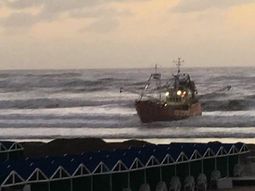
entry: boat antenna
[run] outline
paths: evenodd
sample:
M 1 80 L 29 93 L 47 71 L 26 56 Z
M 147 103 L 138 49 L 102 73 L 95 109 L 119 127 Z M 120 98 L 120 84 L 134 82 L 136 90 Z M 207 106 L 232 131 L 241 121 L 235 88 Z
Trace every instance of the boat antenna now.
M 157 64 L 155 64 L 155 73 L 157 73 Z
M 178 57 L 178 59 L 173 61 L 175 64 L 176 62 L 176 64 L 178 71 L 178 75 L 180 73 L 180 69 L 181 63 L 182 63 L 185 61 L 180 58 L 182 57 Z

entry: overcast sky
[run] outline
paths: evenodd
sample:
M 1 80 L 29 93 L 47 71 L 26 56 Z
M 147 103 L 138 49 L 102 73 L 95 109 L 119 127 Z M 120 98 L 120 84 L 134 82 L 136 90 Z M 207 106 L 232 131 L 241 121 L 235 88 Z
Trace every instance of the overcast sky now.
M 0 0 L 0 69 L 42 69 L 117 68 L 153 67 L 154 63 L 166 68 L 174 66 L 172 60 L 179 56 L 185 58 L 185 67 L 202 66 L 209 66 L 213 67 L 222 66 L 255 66 L 255 0 Z

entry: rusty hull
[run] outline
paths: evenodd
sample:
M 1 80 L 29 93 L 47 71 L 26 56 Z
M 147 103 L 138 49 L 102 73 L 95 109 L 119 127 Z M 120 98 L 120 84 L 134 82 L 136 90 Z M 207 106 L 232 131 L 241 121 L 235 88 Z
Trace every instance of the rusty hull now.
M 193 103 L 189 105 L 179 105 L 175 106 L 171 105 L 167 105 L 163 103 L 153 101 L 149 100 L 139 100 L 135 102 L 135 106 L 139 117 L 142 122 L 145 123 L 156 121 L 166 121 L 179 120 L 184 119 L 189 117 L 202 115 L 202 108 L 200 103 L 198 102 Z

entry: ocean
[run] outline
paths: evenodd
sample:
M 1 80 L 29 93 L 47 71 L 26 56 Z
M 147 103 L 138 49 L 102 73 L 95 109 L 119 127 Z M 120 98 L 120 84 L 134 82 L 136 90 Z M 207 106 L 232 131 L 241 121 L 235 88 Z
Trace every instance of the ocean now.
M 111 141 L 131 139 L 140 139 L 160 143 L 167 143 L 171 141 L 196 141 L 205 142 L 213 140 L 218 140 L 224 142 L 235 142 L 240 141 L 255 144 L 255 68 L 232 68 L 182 68 L 183 72 L 189 73 L 196 84 L 203 109 L 203 115 L 178 121 L 162 122 L 155 122 L 147 124 L 141 123 L 136 113 L 134 102 L 140 95 L 126 91 L 120 93 L 120 86 L 140 92 L 153 69 L 117 69 L 95 70 L 48 70 L 34 71 L 30 70 L 14 71 L 0 71 L 0 139 L 5 140 L 34 141 L 47 141 L 57 138 L 96 137 Z M 172 76 L 176 69 L 166 68 L 161 68 L 160 71 L 165 79 Z M 228 85 L 232 87 L 229 91 L 218 91 Z

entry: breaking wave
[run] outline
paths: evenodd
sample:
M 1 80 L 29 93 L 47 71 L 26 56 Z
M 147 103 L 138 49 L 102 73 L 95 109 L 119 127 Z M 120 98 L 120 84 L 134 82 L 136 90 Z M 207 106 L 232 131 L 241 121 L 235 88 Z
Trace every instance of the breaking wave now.
M 93 106 L 97 107 L 102 106 L 114 106 L 118 105 L 122 107 L 131 107 L 135 104 L 130 100 L 122 100 L 120 104 L 120 100 L 81 100 L 61 99 L 56 99 L 38 98 L 40 99 L 21 100 L 1 101 L 0 102 L 0 110 L 3 109 L 9 109 L 13 108 L 20 109 L 29 109 L 50 108 L 71 108 L 76 107 Z
M 196 82 L 200 95 L 199 97 L 203 108 L 203 116 L 195 117 L 179 121 L 161 122 L 156 122 L 148 124 L 141 123 L 136 113 L 134 106 L 134 101 L 138 96 L 135 92 L 140 92 L 151 71 L 152 70 L 116 70 L 52 71 L 0 71 L 0 138 L 17 137 L 21 138 L 34 137 L 39 138 L 44 136 L 52 138 L 70 136 L 95 136 L 113 138 L 134 138 L 138 137 L 160 138 L 164 137 L 171 138 L 176 138 L 181 137 L 185 138 L 214 137 L 249 137 L 254 136 L 255 120 L 255 82 L 254 70 L 237 68 L 230 71 L 227 69 L 205 69 L 202 68 L 189 70 L 194 78 Z M 136 90 L 133 93 L 129 92 L 119 93 L 121 87 Z M 231 85 L 231 89 L 226 91 L 222 86 Z M 165 71 L 164 75 L 169 75 Z
M 204 111 L 233 111 L 246 110 L 250 110 L 255 108 L 255 100 L 253 99 L 236 99 L 232 100 L 213 100 L 201 101 L 202 103 L 202 107 Z
M 96 96 L 98 92 L 102 96 L 97 98 L 95 95 L 94 99 L 92 94 L 88 99 L 86 99 L 86 94 L 82 94 L 83 93 L 89 90 L 87 89 L 76 89 L 72 89 L 71 93 L 81 93 L 81 95 L 85 97 L 71 98 L 36 98 L 24 99 L 4 100 L 0 100 L 0 110 L 3 109 L 13 108 L 22 109 L 26 109 L 49 108 L 63 108 L 74 107 L 93 106 L 97 107 L 108 105 L 106 106 L 111 106 L 128 107 L 134 107 L 134 102 L 137 97 L 137 94 L 131 97 L 120 95 L 118 97 L 118 90 L 115 90 L 114 96 L 108 98 L 103 96 L 104 93 L 100 92 L 104 89 L 98 89 L 96 88 L 88 91 L 92 92 L 94 91 Z M 251 110 L 255 108 L 255 98 L 254 100 L 255 95 L 253 95 L 243 99 L 227 99 L 223 98 L 219 100 L 211 98 L 216 96 L 214 95 L 210 96 L 211 99 L 201 99 L 201 103 L 202 105 L 203 111 L 238 111 Z M 66 92 L 62 89 L 54 92 Z M 108 97 L 107 93 L 105 93 Z

